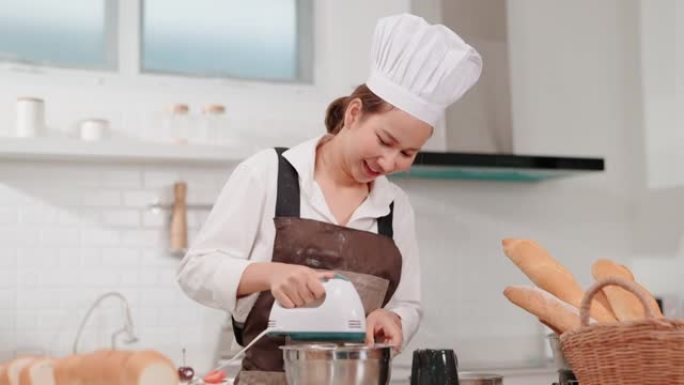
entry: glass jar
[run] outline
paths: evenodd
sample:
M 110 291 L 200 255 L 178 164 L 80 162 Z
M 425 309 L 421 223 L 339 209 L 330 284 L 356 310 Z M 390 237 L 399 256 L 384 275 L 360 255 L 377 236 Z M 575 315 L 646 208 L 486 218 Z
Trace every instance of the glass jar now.
M 236 138 L 230 138 L 228 127 L 228 121 L 226 115 L 226 110 L 224 106 L 219 104 L 214 104 L 210 105 L 207 105 L 203 110 L 204 125 L 205 143 L 213 145 L 236 145 Z
M 186 104 L 176 104 L 171 107 L 171 110 L 165 125 L 166 133 L 171 139 L 172 143 L 183 144 L 187 144 L 190 140 L 190 135 L 192 131 L 189 106 Z

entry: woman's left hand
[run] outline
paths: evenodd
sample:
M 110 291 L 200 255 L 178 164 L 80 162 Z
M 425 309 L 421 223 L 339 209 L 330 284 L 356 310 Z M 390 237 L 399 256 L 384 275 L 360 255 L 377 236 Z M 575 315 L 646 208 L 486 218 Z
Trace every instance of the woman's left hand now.
M 366 344 L 371 345 L 376 342 L 389 344 L 398 351 L 401 349 L 403 341 L 403 332 L 400 318 L 396 313 L 383 309 L 377 309 L 369 314 L 366 321 L 367 328 L 366 337 Z

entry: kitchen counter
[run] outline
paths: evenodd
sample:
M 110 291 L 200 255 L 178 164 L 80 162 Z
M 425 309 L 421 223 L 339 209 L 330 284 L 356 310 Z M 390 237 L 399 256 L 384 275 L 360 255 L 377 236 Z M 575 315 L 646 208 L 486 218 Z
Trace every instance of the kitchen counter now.
M 486 373 L 492 373 L 504 376 L 504 385 L 550 385 L 558 380 L 557 368 L 553 367 L 531 367 L 529 368 L 504 368 L 482 369 L 474 370 L 471 372 Z M 397 365 L 392 367 L 392 374 L 390 384 L 397 385 L 410 384 L 410 376 L 411 368 L 404 365 Z M 470 371 L 467 368 L 459 371 Z

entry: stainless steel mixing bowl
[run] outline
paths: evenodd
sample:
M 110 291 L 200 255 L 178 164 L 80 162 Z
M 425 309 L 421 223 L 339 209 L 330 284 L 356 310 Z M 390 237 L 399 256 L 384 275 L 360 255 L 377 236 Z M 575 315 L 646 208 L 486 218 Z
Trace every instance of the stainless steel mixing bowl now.
M 480 373 L 470 372 L 463 372 L 459 374 L 459 385 L 503 385 L 503 377 L 499 375 L 495 374 Z
M 350 384 L 363 385 L 387 385 L 390 379 L 391 347 L 387 345 L 380 345 L 368 346 L 361 344 L 342 344 L 314 343 L 316 344 L 299 344 L 282 346 L 285 369 L 288 385 L 346 385 Z

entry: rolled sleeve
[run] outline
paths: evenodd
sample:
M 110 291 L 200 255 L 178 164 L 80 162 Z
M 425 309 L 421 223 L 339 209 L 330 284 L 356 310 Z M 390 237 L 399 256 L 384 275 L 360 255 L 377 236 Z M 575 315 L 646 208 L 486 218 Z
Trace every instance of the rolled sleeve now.
M 264 201 L 266 194 L 262 173 L 248 160 L 236 167 L 219 195 L 212 210 L 178 269 L 177 280 L 183 291 L 191 298 L 199 303 L 233 313 L 236 307 L 238 287 L 244 270 L 252 263 L 251 252 L 257 236 L 264 207 Z
M 252 261 L 233 258 L 217 250 L 212 252 L 197 252 L 187 255 L 178 276 L 178 280 L 181 287 L 190 298 L 204 305 L 233 313 L 236 307 L 238 287 L 243 272 Z
M 404 342 L 404 346 L 410 342 L 419 327 L 422 317 L 421 290 L 421 275 L 419 254 L 415 231 L 415 222 L 413 209 L 410 204 L 407 197 L 402 193 L 398 197 L 395 207 L 395 218 L 393 222 L 395 242 L 402 255 L 402 270 L 400 282 L 395 293 L 385 308 L 395 313 L 401 318 Z

